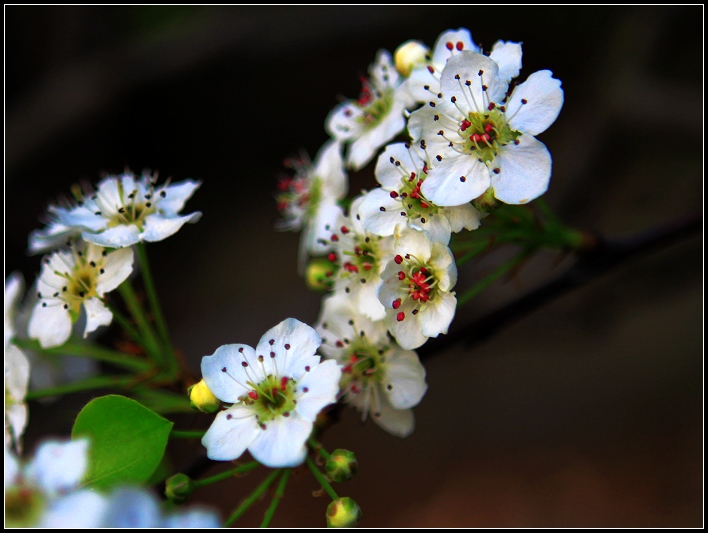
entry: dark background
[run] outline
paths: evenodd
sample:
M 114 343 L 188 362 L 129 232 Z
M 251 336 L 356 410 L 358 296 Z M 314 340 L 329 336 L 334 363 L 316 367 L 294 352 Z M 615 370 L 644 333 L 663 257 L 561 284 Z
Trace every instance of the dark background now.
M 464 26 L 487 50 L 498 39 L 524 42 L 522 80 L 537 69 L 551 69 L 564 86 L 566 103 L 556 123 L 540 137 L 554 156 L 553 178 L 546 199 L 568 224 L 618 237 L 655 226 L 702 209 L 703 91 L 703 7 L 236 7 L 6 7 L 5 269 L 22 271 L 29 283 L 39 270 L 39 258 L 25 256 L 27 237 L 47 205 L 79 180 L 97 182 L 101 174 L 152 168 L 164 178 L 204 180 L 185 211 L 203 210 L 203 220 L 148 248 L 174 340 L 197 372 L 200 359 L 225 343 L 255 344 L 266 330 L 290 315 L 311 324 L 317 319 L 320 296 L 307 290 L 296 274 L 297 234 L 275 232 L 274 184 L 284 158 L 304 148 L 313 156 L 327 138 L 322 124 L 340 96 L 357 97 L 359 80 L 380 47 L 391 51 L 412 37 L 432 45 L 441 31 Z M 417 430 L 405 440 L 392 437 L 345 408 L 341 422 L 322 438 L 327 448 L 346 447 L 358 453 L 361 474 L 337 492 L 355 498 L 364 510 L 363 526 L 698 526 L 702 525 L 702 238 L 694 237 L 634 262 L 543 308 L 472 351 L 448 350 L 426 361 L 430 391 L 416 410 Z M 510 282 L 498 283 L 458 313 L 453 330 L 560 274 L 568 263 L 543 253 Z M 292 480 L 273 524 L 281 526 L 323 526 L 326 498 L 312 499 L 317 483 L 304 471 Z M 47 430 L 67 436 L 76 410 L 90 394 L 48 406 L 31 403 L 27 447 Z M 200 490 L 194 498 L 230 512 L 263 476 L 255 474 Z M 501 258 L 495 255 L 461 269 L 459 291 L 493 268 Z M 177 446 L 176 465 L 184 465 L 202 449 L 197 441 Z M 375 185 L 370 167 L 351 177 L 351 192 Z M 259 524 L 266 501 L 246 514 L 242 524 Z

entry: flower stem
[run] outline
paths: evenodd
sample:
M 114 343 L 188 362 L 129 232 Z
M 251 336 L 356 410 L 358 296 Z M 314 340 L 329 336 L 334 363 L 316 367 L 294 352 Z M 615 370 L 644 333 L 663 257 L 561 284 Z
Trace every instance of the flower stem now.
M 134 376 L 97 376 L 76 382 L 38 390 L 29 391 L 26 396 L 26 400 L 33 400 L 70 393 L 101 388 L 121 388 L 135 381 Z
M 111 312 L 116 320 L 120 325 L 133 340 L 147 352 L 148 350 L 143 339 L 137 329 L 131 324 L 130 320 L 117 309 L 115 305 L 112 304 L 105 298 L 101 300 Z
M 482 280 L 465 291 L 458 299 L 458 305 L 462 305 L 464 304 L 476 296 L 498 279 L 519 265 L 530 255 L 530 251 L 523 251 L 515 257 L 502 265 Z
M 313 461 L 308 457 L 306 460 L 306 464 L 310 469 L 315 477 L 322 487 L 333 500 L 338 499 L 338 495 L 334 490 L 331 485 L 325 477 L 319 470 Z
M 330 455 L 324 448 L 321 444 L 311 437 L 307 442 L 309 446 L 325 460 L 329 460 Z
M 188 430 L 172 430 L 169 436 L 172 438 L 182 438 L 186 439 L 193 438 L 202 438 L 206 431 L 200 430 L 196 430 L 192 431 Z
M 240 504 L 228 519 L 224 522 L 224 526 L 229 526 L 237 520 L 260 498 L 262 494 L 266 492 L 270 486 L 281 472 L 282 469 L 276 469 L 258 485 L 254 491 Z
M 244 474 L 254 469 L 261 464 L 257 461 L 253 461 L 210 477 L 198 480 L 194 480 L 193 485 L 196 488 L 201 487 L 236 476 Z
M 284 469 L 284 470 L 280 478 L 275 494 L 260 526 L 262 528 L 268 528 L 271 521 L 284 494 L 288 479 L 292 469 Z
M 143 277 L 144 284 L 147 296 L 157 328 L 160 337 L 166 352 L 165 357 L 170 375 L 175 374 L 178 369 L 177 362 L 174 355 L 174 351 L 170 340 L 168 331 L 155 286 L 151 272 L 145 244 L 139 241 L 136 246 L 137 250 L 138 260 Z
M 14 339 L 14 344 L 21 348 L 48 355 L 57 356 L 66 355 L 64 356 L 83 357 L 105 362 L 130 370 L 141 372 L 149 370 L 151 367 L 150 363 L 131 355 L 103 348 L 95 345 L 87 344 L 74 343 L 70 341 L 60 346 L 51 348 L 42 348 L 39 342 L 33 340 L 19 339 Z
M 121 284 L 118 289 L 128 308 L 131 314 L 137 323 L 141 338 L 149 354 L 159 363 L 163 359 L 159 344 L 148 318 L 137 297 L 129 280 Z

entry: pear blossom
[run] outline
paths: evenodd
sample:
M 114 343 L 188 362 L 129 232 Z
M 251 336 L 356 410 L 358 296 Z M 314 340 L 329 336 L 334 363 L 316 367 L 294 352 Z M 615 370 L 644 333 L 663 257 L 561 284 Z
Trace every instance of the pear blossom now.
M 162 240 L 174 234 L 187 222 L 196 223 L 202 215 L 199 211 L 186 215 L 179 215 L 185 204 L 202 182 L 187 180 L 174 184 L 167 183 L 157 186 L 157 175 L 144 174 L 137 178 L 133 173 L 127 172 L 120 176 L 108 176 L 100 181 L 95 191 L 82 192 L 76 188 L 77 206 L 49 206 L 48 213 L 51 221 L 47 227 L 30 235 L 29 248 L 31 252 L 38 252 L 57 247 L 69 237 L 80 235 L 85 241 L 105 247 L 118 248 L 127 247 L 142 241 L 153 242 Z
M 100 527 L 103 514 L 106 509 L 106 501 L 103 496 L 91 490 L 78 488 L 87 468 L 87 454 L 89 442 L 86 438 L 67 442 L 55 441 L 47 441 L 39 447 L 33 459 L 24 464 L 10 451 L 5 447 L 5 518 L 7 527 L 36 527 L 59 528 L 68 527 L 77 528 Z
M 132 273 L 133 257 L 132 249 L 124 248 L 112 251 L 90 243 L 71 243 L 67 250 L 58 251 L 44 258 L 41 272 L 37 282 L 37 300 L 29 320 L 28 333 L 30 337 L 39 340 L 42 347 L 47 348 L 60 345 L 67 341 L 71 334 L 72 324 L 77 321 L 83 307 L 86 315 L 84 337 L 102 325 L 109 325 L 112 320 L 112 314 L 102 301 L 104 294 L 118 287 Z
M 336 401 L 341 370 L 334 360 L 323 361 L 314 353 L 322 342 L 313 328 L 293 318 L 288 318 L 264 334 L 255 350 L 250 346 L 239 344 L 220 346 L 213 355 L 203 357 L 201 367 L 204 381 L 217 399 L 233 405 L 219 413 L 202 439 L 209 458 L 224 461 L 236 460 L 247 448 L 256 460 L 269 467 L 289 467 L 298 465 L 304 461 L 306 454 L 305 442 L 309 437 L 318 413 L 326 406 Z
M 401 224 L 396 228 L 394 249 L 395 257 L 387 265 L 382 273 L 383 283 L 380 290 L 379 299 L 386 309 L 386 321 L 389 331 L 395 338 L 400 346 L 406 349 L 414 349 L 425 343 L 429 337 L 436 337 L 441 333 L 447 333 L 449 325 L 454 317 L 457 301 L 452 290 L 457 280 L 457 270 L 453 254 L 445 244 L 432 241 L 426 232 Z
M 363 227 L 375 235 L 392 236 L 397 225 L 404 221 L 410 225 L 427 231 L 433 240 L 448 244 L 452 232 L 458 232 L 464 229 L 473 230 L 479 227 L 482 214 L 469 203 L 452 207 L 439 207 L 425 197 L 420 190 L 427 176 L 428 163 L 425 151 L 408 143 L 389 144 L 377 161 L 375 176 L 382 187 L 368 191 L 361 204 L 360 211 Z
M 5 303 L 4 320 L 5 324 L 4 341 L 5 408 L 5 448 L 14 445 L 17 450 L 21 449 L 20 440 L 27 425 L 28 415 L 28 410 L 25 398 L 27 393 L 30 370 L 30 364 L 26 355 L 12 341 L 15 334 L 15 315 L 18 302 L 22 295 L 24 283 L 20 274 L 13 274 L 6 280 L 5 289 Z
M 308 253 L 315 255 L 322 255 L 330 249 L 324 240 L 343 212 L 337 204 L 346 194 L 348 189 L 347 176 L 343 169 L 343 163 L 340 144 L 329 140 L 320 150 L 313 164 L 309 160 L 306 155 L 297 160 L 286 161 L 296 171 L 294 176 L 281 179 L 278 186 L 280 192 L 277 197 L 277 206 L 285 218 L 276 225 L 277 230 L 303 231 L 300 244 L 300 264 L 301 270 Z
M 547 189 L 551 173 L 551 157 L 545 145 L 535 138 L 555 121 L 563 104 L 563 93 L 559 82 L 548 70 L 538 71 L 516 87 L 507 99 L 508 82 L 500 73 L 500 67 L 494 60 L 479 53 L 464 51 L 448 60 L 441 77 L 441 98 L 429 101 L 429 105 L 413 113 L 409 121 L 409 130 L 415 141 L 420 141 L 427 150 L 430 163 L 427 177 L 421 189 L 427 198 L 439 205 L 446 206 L 461 205 L 480 196 L 490 187 L 498 200 L 510 204 L 524 204 L 543 194 Z
M 441 74 L 446 65 L 448 59 L 464 51 L 481 52 L 480 48 L 473 42 L 470 31 L 464 27 L 456 30 L 447 30 L 439 36 L 433 48 L 432 55 L 428 55 L 426 61 L 420 61 L 414 67 L 407 82 L 408 88 L 417 101 L 423 103 L 438 95 L 441 91 L 440 80 Z M 500 40 L 493 45 L 489 57 L 499 65 L 499 75 L 508 82 L 520 74 L 522 54 L 521 43 L 507 42 Z
M 346 162 L 348 167 L 358 170 L 367 164 L 375 155 L 379 148 L 388 142 L 406 127 L 405 110 L 415 103 L 404 83 L 404 79 L 398 72 L 388 51 L 380 50 L 369 70 L 370 78 L 362 78 L 362 90 L 358 100 L 348 100 L 337 106 L 327 117 L 325 126 L 328 133 L 339 142 L 351 142 L 348 148 Z
M 322 309 L 316 328 L 322 339 L 321 352 L 344 366 L 340 384 L 344 401 L 360 410 L 364 421 L 371 412 L 374 421 L 385 430 L 400 437 L 405 437 L 413 431 L 414 419 L 411 408 L 419 403 L 426 391 L 425 371 L 415 352 L 403 349 L 388 336 L 385 321 L 372 321 L 359 313 L 352 301 L 343 294 L 335 294 L 324 299 Z

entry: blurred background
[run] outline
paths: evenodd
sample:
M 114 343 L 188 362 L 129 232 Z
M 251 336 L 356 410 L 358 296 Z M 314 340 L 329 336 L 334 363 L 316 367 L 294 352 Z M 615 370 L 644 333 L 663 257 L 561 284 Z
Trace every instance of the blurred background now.
M 200 358 L 225 343 L 255 344 L 266 330 L 289 316 L 313 324 L 321 301 L 295 273 L 299 234 L 275 232 L 275 184 L 284 159 L 304 149 L 313 156 L 327 139 L 323 120 L 341 97 L 358 97 L 360 78 L 381 47 L 391 51 L 410 38 L 432 44 L 445 29 L 467 27 L 486 50 L 498 39 L 524 42 L 522 80 L 537 69 L 550 69 L 564 85 L 566 104 L 554 126 L 540 136 L 554 157 L 553 177 L 546 199 L 568 224 L 617 238 L 702 210 L 703 94 L 703 7 L 409 7 L 89 7 L 5 6 L 5 264 L 6 274 L 19 269 L 30 284 L 39 270 L 39 258 L 26 256 L 27 234 L 38 227 L 46 206 L 80 180 L 96 183 L 102 174 L 151 168 L 163 178 L 204 180 L 184 212 L 203 211 L 203 219 L 148 249 L 173 339 L 197 374 Z M 322 440 L 329 450 L 342 446 L 356 452 L 361 468 L 358 477 L 336 489 L 361 504 L 365 527 L 420 527 L 701 526 L 703 510 L 702 237 L 696 236 L 629 264 L 533 313 L 474 350 L 449 349 L 425 360 L 429 390 L 416 412 L 417 430 L 407 440 L 393 437 L 348 409 Z M 458 312 L 453 331 L 563 272 L 569 263 L 543 253 L 513 279 L 498 283 Z M 273 526 L 323 526 L 327 497 L 313 499 L 316 481 L 304 470 L 292 479 Z M 68 435 L 76 411 L 96 393 L 68 397 L 50 405 L 31 403 L 26 449 L 47 433 Z M 193 499 L 219 507 L 226 516 L 263 476 L 255 473 L 199 490 Z M 493 255 L 461 269 L 459 291 L 495 267 L 499 259 Z M 182 467 L 203 450 L 197 440 L 172 447 L 175 468 Z M 374 186 L 372 165 L 351 177 L 351 193 Z M 258 525 L 268 498 L 246 514 L 241 525 Z M 209 417 L 196 421 L 205 429 Z

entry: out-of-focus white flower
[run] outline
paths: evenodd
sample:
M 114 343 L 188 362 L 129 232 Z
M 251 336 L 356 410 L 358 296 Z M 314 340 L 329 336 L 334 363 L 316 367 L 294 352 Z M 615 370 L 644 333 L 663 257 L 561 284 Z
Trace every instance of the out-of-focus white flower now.
M 187 222 L 197 222 L 201 216 L 200 212 L 183 215 L 179 214 L 185 204 L 202 182 L 187 180 L 174 184 L 165 183 L 158 186 L 156 175 L 143 174 L 140 178 L 129 172 L 119 176 L 108 176 L 99 183 L 96 190 L 81 195 L 75 207 L 50 206 L 48 210 L 51 221 L 47 227 L 31 234 L 29 240 L 29 250 L 35 253 L 59 246 L 68 238 L 80 234 L 85 241 L 106 247 L 119 248 L 130 246 L 141 241 L 153 242 L 162 240 L 174 234 Z
M 348 189 L 347 176 L 343 169 L 343 163 L 340 144 L 329 140 L 320 150 L 313 165 L 306 156 L 296 160 L 286 162 L 296 171 L 294 176 L 281 179 L 278 186 L 280 191 L 277 197 L 277 206 L 285 218 L 276 225 L 277 229 L 294 231 L 303 230 L 300 245 L 300 268 L 304 267 L 304 263 L 308 252 L 314 255 L 321 255 L 330 249 L 326 241 L 338 220 L 343 214 L 342 210 L 336 203 L 346 195 Z
M 39 447 L 33 459 L 23 466 L 17 457 L 6 448 L 5 453 L 5 518 L 7 527 L 87 528 L 100 526 L 102 517 L 106 507 L 105 497 L 88 489 L 76 490 L 85 473 L 87 462 L 87 452 L 89 444 L 87 438 L 68 442 L 48 441 Z
M 313 328 L 290 317 L 267 332 L 261 339 L 256 349 L 242 344 L 222 345 L 213 355 L 203 357 L 201 367 L 204 380 L 216 398 L 234 405 L 219 413 L 202 440 L 210 459 L 227 461 L 238 459 L 247 448 L 255 459 L 268 467 L 287 467 L 299 465 L 306 457 L 306 441 L 311 433 L 316 416 L 327 405 L 335 402 L 341 373 L 340 367 L 332 360 L 322 362 L 315 352 L 322 342 Z
M 479 53 L 463 51 L 450 59 L 443 70 L 441 82 L 441 97 L 412 114 L 409 121 L 409 130 L 415 141 L 423 141 L 427 148 L 429 171 L 421 192 L 437 205 L 452 206 L 464 204 L 478 197 L 491 187 L 497 199 L 507 204 L 524 204 L 543 194 L 547 189 L 551 173 L 551 157 L 545 145 L 533 137 L 546 130 L 555 120 L 563 104 L 563 92 L 557 79 L 547 70 L 535 72 L 523 83 L 517 86 L 507 101 L 508 81 L 500 75 L 500 68 L 494 60 Z
M 434 46 L 432 55 L 428 55 L 425 61 L 416 64 L 407 82 L 407 87 L 416 100 L 422 103 L 437 97 L 441 90 L 440 81 L 441 74 L 450 58 L 464 51 L 481 52 L 480 48 L 473 42 L 470 30 L 463 28 L 455 30 L 447 30 L 438 37 Z M 491 59 L 499 65 L 499 75 L 508 82 L 520 73 L 522 52 L 520 43 L 498 41 L 493 45 L 490 55 Z
M 5 299 L 4 320 L 5 324 L 4 339 L 5 412 L 5 448 L 14 444 L 17 450 L 21 449 L 21 437 L 26 427 L 28 418 L 28 411 L 25 399 L 27 392 L 30 370 L 30 365 L 26 355 L 11 341 L 15 335 L 15 319 L 19 300 L 22 298 L 24 283 L 20 274 L 14 273 L 5 282 Z
M 364 228 L 376 235 L 385 236 L 393 235 L 396 226 L 403 222 L 427 231 L 432 239 L 447 244 L 450 239 L 451 232 L 458 232 L 464 229 L 472 230 L 479 227 L 482 214 L 469 203 L 453 207 L 439 207 L 425 197 L 420 189 L 427 176 L 428 164 L 424 150 L 409 143 L 389 144 L 377 162 L 375 175 L 382 188 L 373 189 L 366 194 L 359 210 Z
M 403 348 L 414 349 L 424 344 L 429 337 L 436 337 L 441 333 L 446 333 L 455 313 L 457 301 L 452 290 L 457 280 L 457 270 L 453 254 L 446 245 L 440 242 L 433 242 L 425 232 L 401 224 L 396 230 L 394 249 L 395 257 L 386 267 L 382 275 L 383 281 L 379 297 L 380 301 L 386 308 L 386 320 L 389 330 Z
M 341 386 L 343 399 L 361 411 L 363 420 L 370 413 L 377 424 L 394 435 L 405 437 L 413 431 L 414 419 L 411 408 L 419 403 L 426 391 L 425 371 L 415 352 L 403 349 L 388 337 L 386 324 L 382 321 L 373 322 L 360 314 L 346 295 L 336 294 L 325 298 L 316 328 L 322 339 L 323 343 L 320 349 L 325 355 L 338 361 L 343 367 Z
M 71 245 L 67 251 L 58 251 L 43 259 L 42 269 L 36 285 L 38 298 L 29 321 L 28 332 L 31 338 L 38 339 L 43 348 L 62 345 L 70 336 L 73 322 L 77 322 L 82 306 L 86 313 L 86 323 L 84 337 L 102 325 L 109 325 L 112 320 L 112 314 L 102 301 L 103 295 L 119 286 L 132 273 L 133 253 L 129 247 L 109 252 L 102 247 L 87 243 L 77 243 Z
M 397 71 L 388 52 L 382 50 L 377 53 L 376 62 L 369 67 L 370 78 L 362 78 L 362 91 L 358 100 L 347 100 L 335 108 L 326 119 L 326 129 L 330 135 L 340 142 L 350 142 L 346 158 L 347 166 L 357 170 L 366 165 L 375 155 L 378 149 L 403 130 L 406 124 L 404 113 L 407 108 L 415 103 L 403 83 L 404 79 Z

